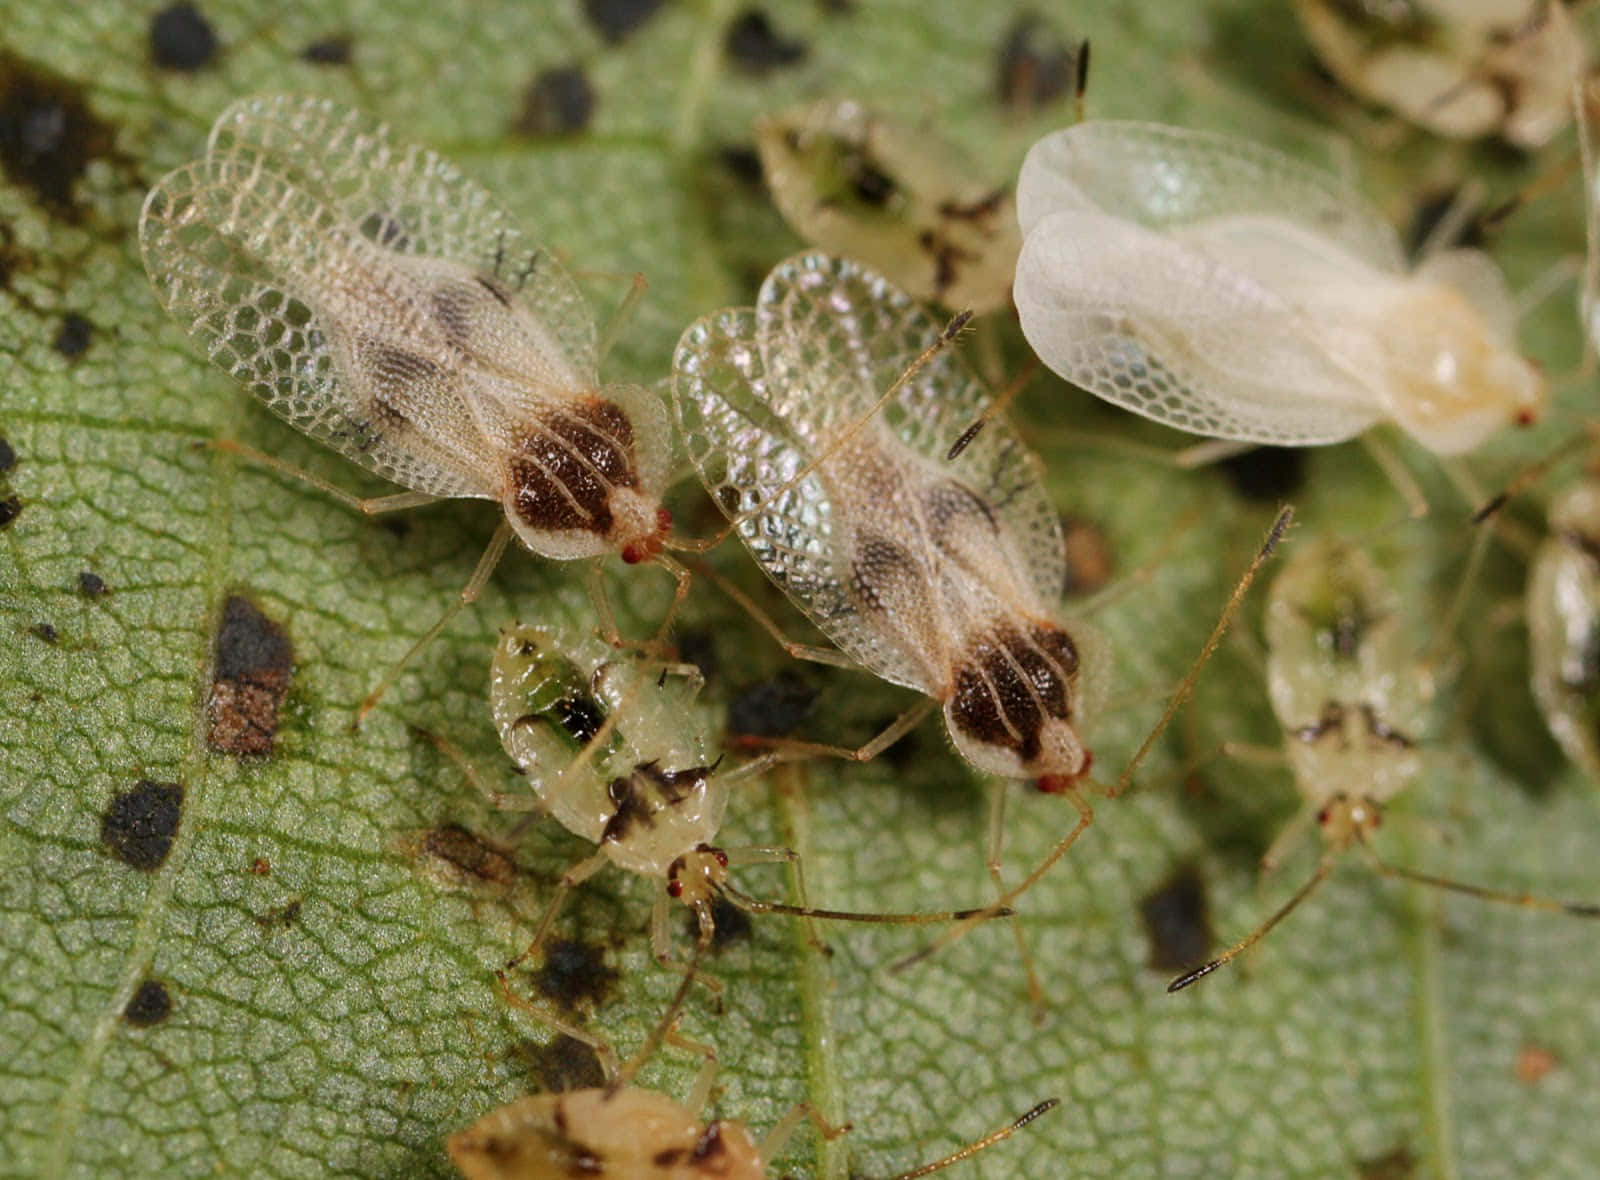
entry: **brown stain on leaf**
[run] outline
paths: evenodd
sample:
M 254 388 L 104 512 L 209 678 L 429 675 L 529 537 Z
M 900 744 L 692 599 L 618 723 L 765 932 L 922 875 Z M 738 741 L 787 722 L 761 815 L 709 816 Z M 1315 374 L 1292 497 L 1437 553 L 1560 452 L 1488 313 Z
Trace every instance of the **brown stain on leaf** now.
M 226 600 L 216 640 L 212 690 L 207 701 L 208 743 L 214 750 L 239 756 L 264 756 L 272 753 L 280 709 L 292 677 L 293 653 L 289 640 L 281 625 L 266 617 L 252 601 L 241 595 L 232 595 Z
M 546 1045 L 527 1040 L 518 1046 L 518 1054 L 524 1058 L 540 1092 L 553 1093 L 605 1086 L 606 1078 L 600 1061 L 592 1046 L 565 1034 L 559 1034 Z
M 415 855 L 420 869 L 437 884 L 445 888 L 470 890 L 487 886 L 495 890 L 507 889 L 516 879 L 515 865 L 505 851 L 485 838 L 453 823 L 426 830 L 415 844 Z

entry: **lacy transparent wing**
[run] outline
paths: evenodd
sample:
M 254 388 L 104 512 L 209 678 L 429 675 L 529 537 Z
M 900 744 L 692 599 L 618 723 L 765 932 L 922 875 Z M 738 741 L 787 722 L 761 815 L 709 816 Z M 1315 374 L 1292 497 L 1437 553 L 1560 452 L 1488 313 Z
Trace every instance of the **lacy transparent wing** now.
M 596 330 L 592 310 L 559 260 L 529 236 L 497 196 L 464 175 L 452 162 L 418 145 L 394 142 L 388 125 L 364 113 L 326 100 L 296 95 L 268 95 L 244 99 L 230 106 L 215 122 L 208 144 L 209 155 L 262 153 L 280 171 L 306 187 L 338 217 L 370 239 L 397 253 L 451 260 L 502 282 L 545 328 L 568 364 L 588 386 L 597 381 Z
M 1248 215 L 1280 217 L 1336 242 L 1372 266 L 1396 274 L 1405 267 L 1396 232 L 1358 190 L 1337 177 L 1263 145 L 1214 133 L 1150 123 L 1093 119 L 1047 135 L 1032 146 L 1021 169 L 1017 192 L 1018 214 L 1025 239 L 1048 215 L 1069 210 L 1096 211 L 1161 231 L 1217 216 Z
M 773 395 L 783 400 L 782 413 L 815 447 L 869 410 L 946 327 L 882 276 L 853 260 L 811 251 L 780 262 L 763 284 L 756 309 L 761 350 L 769 374 L 786 374 Z M 954 462 L 945 457 L 951 445 L 987 406 L 990 396 L 955 348 L 936 354 L 911 377 L 881 412 L 889 431 L 929 464 L 976 491 L 996 518 L 1014 568 L 1026 571 L 1027 580 L 1045 605 L 1057 601 L 1065 576 L 1065 554 L 1058 516 L 1044 487 L 1042 465 L 1003 418 L 991 422 Z
M 821 395 L 818 387 L 782 387 L 763 365 L 755 313 L 750 309 L 729 309 L 704 316 L 683 333 L 674 358 L 674 404 L 685 449 L 712 498 L 730 519 L 752 511 L 738 532 L 760 567 L 841 650 L 886 680 L 927 691 L 926 679 L 889 638 L 865 623 L 840 567 L 848 565 L 846 524 L 837 519 L 826 488 L 815 472 L 786 487 L 814 456 L 809 439 L 781 414 L 781 406 Z
M 1289 304 L 1249 275 L 1230 269 L 1168 237 L 1112 216 L 1070 211 L 1042 220 L 1026 238 L 1014 288 L 1023 333 L 1043 361 L 1059 375 L 1124 408 L 1183 430 L 1212 437 L 1281 445 L 1317 445 L 1341 441 L 1361 433 L 1382 416 L 1372 387 L 1340 357 L 1355 355 L 1363 337 L 1335 316 L 1322 323 Z
M 169 174 L 147 195 L 138 231 L 146 268 L 162 303 L 219 367 L 233 375 L 290 424 L 389 480 L 431 495 L 497 498 L 499 489 L 484 476 L 495 464 L 457 391 L 439 385 L 444 374 L 419 372 L 422 358 L 396 352 L 387 366 L 386 391 L 358 388 L 346 376 L 352 353 L 363 345 L 338 318 L 317 310 L 333 276 L 344 282 L 378 282 L 383 268 L 368 266 L 370 246 L 328 208 L 275 173 L 232 157 L 209 157 Z M 425 403 L 426 430 L 408 425 L 422 414 L 417 403 Z M 386 366 L 367 353 L 375 374 Z

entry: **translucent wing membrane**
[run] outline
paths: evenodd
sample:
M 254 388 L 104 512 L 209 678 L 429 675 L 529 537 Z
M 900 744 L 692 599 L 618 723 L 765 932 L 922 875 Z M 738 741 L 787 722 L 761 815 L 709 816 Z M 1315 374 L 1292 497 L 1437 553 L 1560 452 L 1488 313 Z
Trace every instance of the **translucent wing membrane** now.
M 708 490 L 727 516 L 753 513 L 740 527 L 740 535 L 763 570 L 846 653 L 887 680 L 928 691 L 927 677 L 915 661 L 859 620 L 853 594 L 847 583 L 849 543 L 822 481 L 815 472 L 788 486 L 811 459 L 811 440 L 799 434 L 779 409 L 799 399 L 822 400 L 822 388 L 812 382 L 778 382 L 767 370 L 759 343 L 756 316 L 750 309 L 730 309 L 702 317 L 682 336 L 674 359 L 675 403 L 685 447 Z
M 550 339 L 540 343 L 586 385 L 596 381 L 596 332 L 592 311 L 567 272 L 551 254 L 521 230 L 527 219 L 514 217 L 495 194 L 463 175 L 452 162 L 418 145 L 394 143 L 386 125 L 368 114 L 324 100 L 292 95 L 274 95 L 243 99 L 227 109 L 212 128 L 209 154 L 258 153 L 303 182 L 342 221 L 396 253 L 451 260 L 497 280 L 537 314 Z
M 559 400 L 594 386 L 594 330 L 581 296 L 557 262 L 526 241 L 494 198 L 429 151 L 392 145 L 382 125 L 321 100 L 281 96 L 240 101 L 217 120 L 206 158 L 166 176 L 147 198 L 139 229 L 146 267 L 165 305 L 211 356 L 290 423 L 386 478 L 431 495 L 498 498 L 503 488 L 502 458 Z
M 406 412 L 425 372 L 426 358 L 400 351 L 383 358 L 365 339 L 346 330 L 351 309 L 328 284 L 338 274 L 351 284 L 376 277 L 360 273 L 370 247 L 312 199 L 275 176 L 238 159 L 205 159 L 169 175 L 148 195 L 141 223 L 141 244 L 151 278 L 165 306 L 221 368 L 233 375 L 292 425 L 388 479 L 431 495 L 495 497 L 499 490 L 479 474 L 494 465 L 459 398 L 429 398 L 422 433 L 403 429 L 418 419 Z M 369 390 L 350 370 L 364 354 L 376 388 Z
M 1025 333 L 1040 357 L 1054 371 L 1121 407 L 1187 431 L 1214 437 L 1287 445 L 1329 444 L 1360 434 L 1382 415 L 1371 387 L 1338 355 L 1339 321 L 1319 320 L 1240 270 L 1224 267 L 1181 242 L 1120 219 L 1086 210 L 1050 215 L 1026 238 L 1013 291 Z
M 760 344 L 769 374 L 786 374 L 782 380 L 769 380 L 785 419 L 815 444 L 862 417 L 939 335 L 945 326 L 881 276 L 848 258 L 809 252 L 781 262 L 764 281 L 756 306 Z M 952 425 L 976 420 L 987 404 L 988 393 L 955 351 L 946 349 L 918 369 L 882 410 L 882 424 L 919 456 L 978 493 L 998 522 L 1015 568 L 1023 569 L 1041 602 L 1053 602 L 1063 585 L 1065 560 L 1058 516 L 1044 489 L 1041 465 L 1004 420 L 993 421 L 952 463 L 944 458 L 953 440 Z
M 1204 131 L 1128 121 L 1093 120 L 1047 135 L 1032 146 L 1020 172 L 1017 193 L 1019 219 L 1026 238 L 1047 215 L 1064 210 L 1097 210 L 1159 231 L 1219 216 L 1260 215 L 1286 220 L 1336 243 L 1373 267 L 1397 273 L 1404 265 L 1396 233 L 1359 190 L 1331 175 L 1262 145 Z

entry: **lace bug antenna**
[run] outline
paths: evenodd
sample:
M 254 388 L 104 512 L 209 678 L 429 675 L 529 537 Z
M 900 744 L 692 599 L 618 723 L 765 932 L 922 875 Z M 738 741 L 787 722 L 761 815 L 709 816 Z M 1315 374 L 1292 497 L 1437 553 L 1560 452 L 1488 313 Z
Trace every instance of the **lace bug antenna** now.
M 1313 874 L 1258 927 L 1213 960 L 1175 979 L 1167 990 L 1178 991 L 1209 975 L 1255 945 L 1323 884 L 1344 854 L 1354 848 L 1381 875 L 1499 903 L 1589 918 L 1600 917 L 1600 906 L 1556 901 L 1531 894 L 1493 889 L 1392 864 L 1371 847 L 1387 803 L 1413 783 L 1422 771 L 1421 737 L 1433 695 L 1432 679 L 1419 666 L 1419 653 L 1401 613 L 1398 597 L 1365 551 L 1326 539 L 1299 549 L 1269 589 L 1266 620 L 1268 688 L 1287 742 L 1280 758 L 1288 762 L 1304 802 L 1301 813 L 1285 827 L 1263 858 L 1263 873 L 1273 871 L 1309 826 L 1317 826 L 1325 850 Z M 1237 754 L 1261 760 L 1279 760 L 1278 751 L 1239 747 Z

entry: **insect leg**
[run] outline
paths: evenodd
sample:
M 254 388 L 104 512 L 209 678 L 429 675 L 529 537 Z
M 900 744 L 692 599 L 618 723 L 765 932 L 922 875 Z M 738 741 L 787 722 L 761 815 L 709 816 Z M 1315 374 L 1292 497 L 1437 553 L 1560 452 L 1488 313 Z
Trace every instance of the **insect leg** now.
M 234 454 L 250 462 L 279 472 L 315 488 L 349 507 L 366 515 L 376 515 L 435 503 L 440 497 L 420 492 L 410 491 L 374 498 L 357 497 L 317 475 L 256 449 L 232 440 L 219 438 L 206 441 L 204 445 L 213 450 Z
M 903 712 L 873 738 L 859 747 L 851 748 L 785 737 L 766 737 L 755 735 L 732 735 L 730 742 L 748 748 L 769 748 L 786 756 L 785 760 L 809 757 L 829 757 L 858 762 L 870 761 L 897 742 L 923 721 L 938 704 L 933 699 L 925 697 Z
M 377 704 L 409 662 L 441 633 L 459 611 L 474 602 L 501 559 L 511 535 L 510 523 L 502 521 L 486 548 L 471 576 L 455 600 L 425 634 L 421 637 L 389 671 L 361 704 L 352 723 L 352 729 L 358 729 L 365 717 Z
M 1005 897 L 1006 889 L 1001 870 L 1004 839 L 1004 821 L 1008 796 L 1008 781 L 991 778 L 989 785 L 991 800 L 987 841 L 986 867 L 995 888 L 997 900 Z M 1011 923 L 1020 958 L 1024 969 L 1028 991 L 1036 1022 L 1042 1021 L 1045 1010 L 1045 996 L 1019 915 L 1012 914 Z
M 596 352 L 598 362 L 603 362 L 632 317 L 639 302 L 646 292 L 648 285 L 643 275 L 636 272 L 632 277 L 630 289 L 604 326 L 599 335 Z
M 824 1141 L 831 1141 L 849 1132 L 853 1128 L 849 1122 L 836 1126 L 829 1124 L 817 1108 L 809 1103 L 800 1103 L 792 1108 L 763 1136 L 758 1145 L 758 1151 L 763 1167 L 768 1168 L 790 1138 L 803 1122 L 809 1121 Z
M 505 970 L 496 971 L 496 977 L 502 994 L 507 1004 L 530 1015 L 556 1032 L 589 1046 L 595 1053 L 608 1080 L 617 1079 L 619 1072 L 619 1065 L 615 1050 L 610 1044 L 579 1026 L 563 1019 L 539 1005 L 512 992 Z

